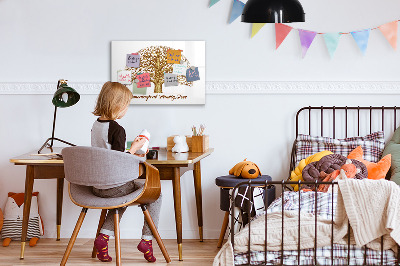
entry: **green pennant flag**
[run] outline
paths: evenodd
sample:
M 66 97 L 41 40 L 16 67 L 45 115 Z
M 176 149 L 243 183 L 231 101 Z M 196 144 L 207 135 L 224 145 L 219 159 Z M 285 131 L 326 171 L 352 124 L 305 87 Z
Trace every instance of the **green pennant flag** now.
M 323 35 L 327 48 L 331 58 L 333 57 L 335 51 L 336 51 L 341 35 L 340 33 L 325 33 Z
M 210 0 L 209 7 L 211 7 L 215 4 L 221 0 Z

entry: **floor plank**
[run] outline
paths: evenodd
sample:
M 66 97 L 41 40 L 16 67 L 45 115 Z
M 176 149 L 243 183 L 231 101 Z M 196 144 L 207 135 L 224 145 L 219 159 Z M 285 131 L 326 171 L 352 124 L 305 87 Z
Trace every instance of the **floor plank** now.
M 40 239 L 36 247 L 32 247 L 26 246 L 25 257 L 24 261 L 19 259 L 20 247 L 20 242 L 16 241 L 12 241 L 9 247 L 4 247 L 0 246 L 0 256 L 1 260 L 0 264 L 5 266 L 18 265 L 59 265 L 68 243 L 69 239 L 61 239 L 61 241 L 55 241 L 55 239 Z M 199 240 L 183 240 L 183 261 L 178 261 L 178 253 L 176 240 L 163 240 L 172 261 L 169 265 L 166 263 L 156 242 L 152 243 L 157 261 L 153 264 L 162 265 L 167 265 L 171 266 L 176 265 L 186 265 L 190 266 L 195 265 L 212 265 L 213 259 L 219 250 L 216 248 L 217 244 L 217 240 L 204 240 L 204 242 L 199 242 Z M 89 239 L 77 239 L 70 255 L 67 265 L 114 265 L 114 262 L 110 263 L 103 263 L 96 259 L 92 259 L 91 255 L 93 240 Z M 130 265 L 149 266 L 150 264 L 143 258 L 143 254 L 138 251 L 136 247 L 140 240 L 129 240 L 121 239 L 122 255 L 122 261 L 123 265 Z M 115 255 L 113 239 L 111 239 L 109 248 L 110 254 L 114 258 Z

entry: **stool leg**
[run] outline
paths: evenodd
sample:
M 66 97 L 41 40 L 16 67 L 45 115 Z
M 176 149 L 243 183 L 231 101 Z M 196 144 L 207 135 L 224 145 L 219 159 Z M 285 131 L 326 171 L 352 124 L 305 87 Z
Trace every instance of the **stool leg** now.
M 119 266 L 121 265 L 121 255 L 120 238 L 120 234 L 119 217 L 119 213 L 118 209 L 115 209 L 114 220 L 114 225 L 115 243 L 116 261 L 116 265 Z
M 223 240 L 224 240 L 224 238 L 228 224 L 229 220 L 229 211 L 226 211 L 225 214 L 221 229 L 221 231 L 219 239 L 217 246 L 219 248 L 221 248 Z
M 103 225 L 105 221 L 105 218 L 107 213 L 107 209 L 103 209 L 101 213 L 101 215 L 99 221 L 98 227 L 97 231 L 95 240 L 97 238 Z M 92 257 L 92 258 L 96 258 L 97 251 L 94 245 L 93 244 Z

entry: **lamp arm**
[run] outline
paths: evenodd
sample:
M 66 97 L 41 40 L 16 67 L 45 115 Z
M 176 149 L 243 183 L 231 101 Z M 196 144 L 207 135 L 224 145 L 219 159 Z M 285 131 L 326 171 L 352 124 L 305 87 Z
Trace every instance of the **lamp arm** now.
M 57 110 L 57 106 L 55 106 L 54 112 L 53 123 L 52 132 L 51 141 L 50 148 L 54 147 L 53 146 L 53 142 L 55 130 L 56 116 Z M 57 87 L 56 86 L 56 91 L 58 90 L 61 82 L 61 80 L 58 80 Z
M 55 133 L 56 115 L 57 111 L 57 107 L 56 105 L 54 110 L 53 125 L 52 130 L 51 141 L 50 148 L 54 147 L 53 146 L 53 142 Z

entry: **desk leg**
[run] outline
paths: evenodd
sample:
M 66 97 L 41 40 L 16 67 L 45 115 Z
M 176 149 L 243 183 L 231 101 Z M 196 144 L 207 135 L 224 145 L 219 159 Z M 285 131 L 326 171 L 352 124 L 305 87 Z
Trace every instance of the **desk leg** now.
M 172 180 L 173 182 L 174 207 L 175 211 L 176 228 L 177 234 L 178 251 L 179 255 L 179 261 L 182 261 L 182 222 L 181 201 L 181 196 L 180 175 L 180 169 L 179 167 L 175 167 L 173 168 L 174 172 L 174 176 Z
M 34 166 L 28 165 L 27 166 L 26 171 L 25 190 L 24 199 L 23 220 L 22 224 L 21 243 L 21 250 L 20 259 L 24 259 L 24 254 L 26 242 L 28 227 L 29 218 L 31 203 L 33 186 L 34 182 Z
M 57 215 L 56 213 L 57 219 L 57 241 L 60 241 L 60 234 L 61 224 L 62 212 L 63 194 L 64 182 L 64 178 L 58 178 L 57 181 Z
M 200 242 L 203 242 L 203 225 L 202 206 L 202 199 L 201 180 L 201 174 L 200 161 L 196 163 L 195 162 L 193 171 L 194 181 L 195 192 L 198 222 L 199 230 Z

